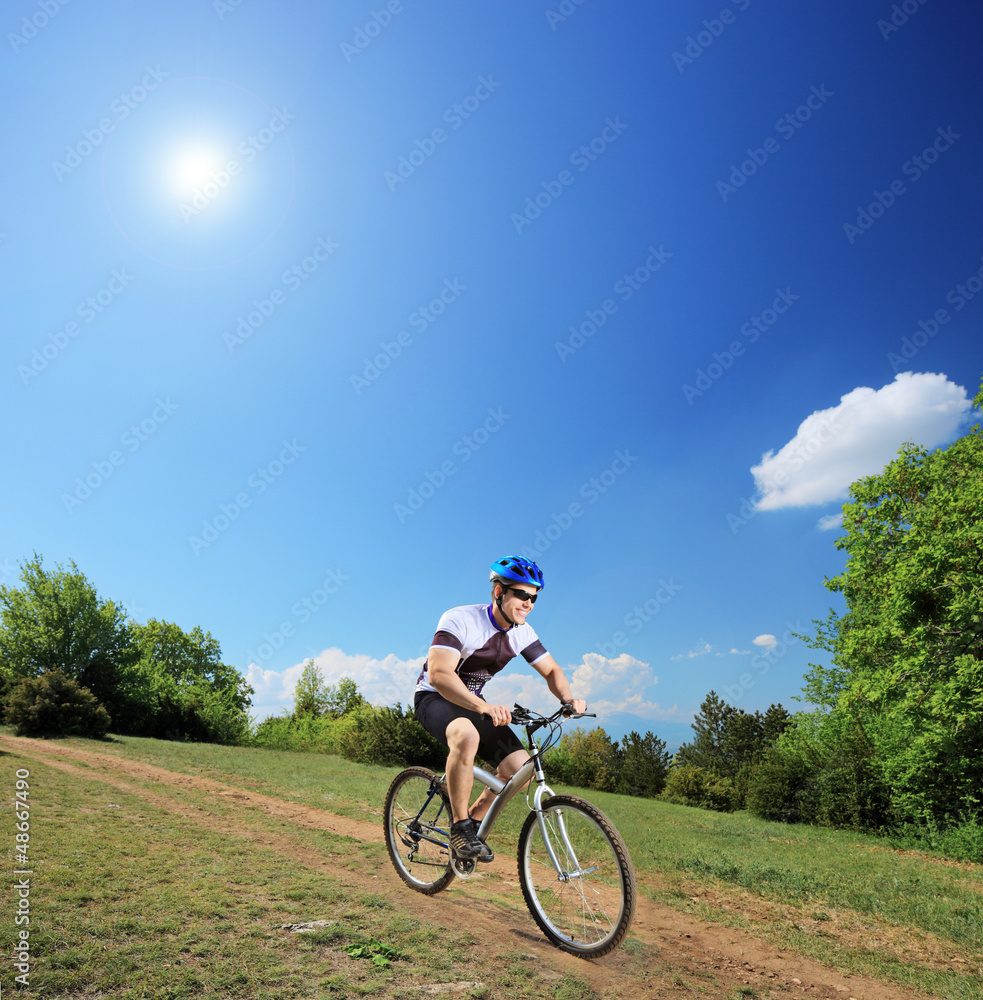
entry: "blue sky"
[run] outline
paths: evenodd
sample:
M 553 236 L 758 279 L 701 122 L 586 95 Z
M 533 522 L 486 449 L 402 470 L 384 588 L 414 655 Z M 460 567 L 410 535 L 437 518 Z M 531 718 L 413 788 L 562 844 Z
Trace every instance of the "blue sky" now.
M 680 732 L 711 688 L 747 711 L 794 701 L 813 653 L 791 636 L 837 604 L 822 582 L 842 569 L 835 522 L 850 480 L 878 471 L 907 439 L 935 448 L 966 432 L 983 365 L 980 13 L 934 2 L 768 5 L 757 0 L 646 5 L 615 0 L 530 4 L 211 2 L 64 4 L 14 1 L 3 12 L 7 150 L 0 229 L 4 470 L 0 572 L 9 586 L 35 550 L 52 566 L 74 560 L 106 597 L 123 602 L 137 621 L 153 617 L 208 629 L 254 686 L 259 718 L 286 707 L 303 662 L 314 656 L 330 683 L 349 675 L 378 703 L 406 702 L 441 611 L 486 599 L 488 563 L 507 553 L 534 555 L 548 583 L 530 621 L 610 731 Z M 524 665 L 497 677 L 487 696 L 549 705 L 543 684 Z

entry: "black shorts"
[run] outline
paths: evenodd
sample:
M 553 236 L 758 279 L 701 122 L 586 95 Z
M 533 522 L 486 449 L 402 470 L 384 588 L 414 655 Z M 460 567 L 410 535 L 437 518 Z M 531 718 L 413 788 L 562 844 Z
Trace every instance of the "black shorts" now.
M 457 718 L 465 718 L 473 723 L 479 734 L 479 755 L 495 768 L 513 752 L 524 749 L 514 731 L 508 726 L 496 727 L 489 716 L 480 714 L 451 703 L 437 693 L 424 691 L 416 694 L 414 703 L 416 717 L 427 731 L 443 744 L 447 746 L 446 727 Z

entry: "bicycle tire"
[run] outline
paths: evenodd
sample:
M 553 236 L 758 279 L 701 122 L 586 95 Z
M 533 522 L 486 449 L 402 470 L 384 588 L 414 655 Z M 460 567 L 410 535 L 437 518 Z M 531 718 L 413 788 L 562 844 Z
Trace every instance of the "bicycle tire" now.
M 411 767 L 399 773 L 391 784 L 386 797 L 384 813 L 386 846 L 397 873 L 406 884 L 415 890 L 428 895 L 441 891 L 454 879 L 449 842 L 451 815 L 449 800 L 444 786 L 440 784 L 428 802 L 431 790 L 438 780 L 433 771 L 423 767 Z
M 537 814 L 533 811 L 527 816 L 519 837 L 518 870 L 523 895 L 535 922 L 556 947 L 583 958 L 596 958 L 609 953 L 623 941 L 633 920 L 637 894 L 634 870 L 626 847 L 620 835 L 604 814 L 590 803 L 576 796 L 554 795 L 543 802 L 543 813 L 557 859 L 566 874 L 578 863 L 580 873 L 566 879 L 559 876 L 547 852 Z M 569 839 L 564 843 L 559 827 L 561 816 Z

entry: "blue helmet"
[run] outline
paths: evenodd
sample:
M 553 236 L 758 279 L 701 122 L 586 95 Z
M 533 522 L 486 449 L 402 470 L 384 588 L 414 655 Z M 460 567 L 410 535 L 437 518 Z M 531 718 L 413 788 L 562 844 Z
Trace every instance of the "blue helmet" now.
M 522 557 L 508 556 L 494 562 L 491 566 L 490 580 L 494 581 L 499 578 L 532 585 L 540 590 L 544 587 L 543 576 L 542 572 L 536 564 Z

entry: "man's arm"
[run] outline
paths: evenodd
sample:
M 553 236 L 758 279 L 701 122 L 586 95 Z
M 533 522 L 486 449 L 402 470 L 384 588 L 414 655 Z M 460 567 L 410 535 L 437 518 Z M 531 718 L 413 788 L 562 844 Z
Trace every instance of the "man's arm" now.
M 537 660 L 531 665 L 544 677 L 551 692 L 562 702 L 572 703 L 574 712 L 581 713 L 586 712 L 586 702 L 581 699 L 573 699 L 569 684 L 561 667 L 549 653 Z
M 440 695 L 452 703 L 475 712 L 489 715 L 496 726 L 508 725 L 511 721 L 511 713 L 506 706 L 489 704 L 469 690 L 455 670 L 461 658 L 458 650 L 440 646 L 431 646 L 428 652 L 427 667 L 430 682 Z

